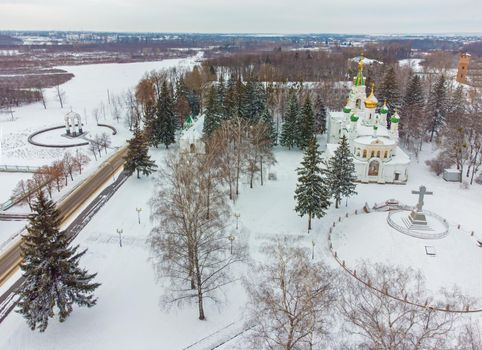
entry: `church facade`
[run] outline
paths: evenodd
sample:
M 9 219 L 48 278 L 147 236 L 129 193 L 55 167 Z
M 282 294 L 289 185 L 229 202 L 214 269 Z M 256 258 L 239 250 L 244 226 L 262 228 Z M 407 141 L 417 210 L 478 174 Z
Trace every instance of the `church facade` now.
M 358 181 L 365 183 L 405 183 L 408 178 L 408 167 L 410 163 L 410 157 L 399 147 L 398 126 L 400 118 L 396 112 L 390 119 L 390 130 L 387 126 L 388 110 L 385 102 L 377 113 L 378 101 L 374 94 L 374 86 L 372 85 L 371 93 L 368 97 L 366 93 L 365 79 L 363 75 L 363 59 L 361 59 L 358 66 L 358 73 L 353 82 L 353 86 L 350 92 L 347 104 L 342 111 L 331 112 L 327 121 L 327 146 L 326 157 L 332 157 L 342 137 L 346 136 L 353 157 Z

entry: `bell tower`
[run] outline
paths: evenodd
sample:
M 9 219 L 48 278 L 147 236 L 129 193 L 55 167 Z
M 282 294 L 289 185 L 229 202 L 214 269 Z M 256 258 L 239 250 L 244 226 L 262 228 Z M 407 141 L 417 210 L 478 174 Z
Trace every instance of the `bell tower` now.
M 467 79 L 468 67 L 469 67 L 471 55 L 467 53 L 461 53 L 459 59 L 457 75 L 456 81 L 460 83 L 466 83 Z

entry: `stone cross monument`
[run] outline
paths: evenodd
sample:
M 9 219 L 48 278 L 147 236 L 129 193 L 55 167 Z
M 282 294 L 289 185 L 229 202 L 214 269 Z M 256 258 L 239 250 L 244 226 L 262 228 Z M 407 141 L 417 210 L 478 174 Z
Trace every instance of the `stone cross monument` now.
M 419 196 L 418 202 L 415 209 L 410 213 L 409 218 L 409 219 L 412 224 L 419 225 L 427 225 L 427 222 L 425 214 L 423 213 L 424 197 L 426 195 L 433 195 L 433 192 L 427 191 L 426 187 L 422 185 L 422 186 L 419 187 L 419 191 L 412 191 L 412 194 L 418 194 Z

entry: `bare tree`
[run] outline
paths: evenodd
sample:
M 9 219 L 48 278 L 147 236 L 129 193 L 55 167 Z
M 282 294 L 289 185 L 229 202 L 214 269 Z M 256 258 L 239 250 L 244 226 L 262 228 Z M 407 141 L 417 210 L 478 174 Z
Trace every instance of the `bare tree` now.
M 206 299 L 218 302 L 220 289 L 235 279 L 229 272 L 229 267 L 243 257 L 239 249 L 230 253 L 226 225 L 229 209 L 217 184 L 211 183 L 208 215 L 208 205 L 206 190 L 206 175 L 198 158 L 190 154 L 169 157 L 165 169 L 161 172 L 156 191 L 151 200 L 152 218 L 154 225 L 149 238 L 154 266 L 160 279 L 168 279 L 168 285 L 162 299 L 162 306 L 168 307 L 194 301 L 197 305 L 200 321 L 205 319 L 204 303 Z
M 75 159 L 70 152 L 66 152 L 64 155 L 63 159 L 65 176 L 69 175 L 71 179 L 72 182 L 73 180 L 73 173 L 75 170 L 76 162 L 75 164 Z M 67 177 L 66 179 L 66 186 L 67 184 Z
M 24 203 L 28 204 L 29 208 L 32 209 L 32 203 L 34 194 L 33 193 L 33 189 L 31 185 L 32 181 L 26 181 L 22 179 L 17 183 L 17 184 L 12 193 L 11 198 L 13 200 L 19 200 L 20 203 Z
M 107 154 L 107 148 L 110 147 L 111 143 L 111 140 L 110 135 L 104 132 L 100 135 L 98 142 L 99 140 L 99 145 L 103 148 L 104 148 L 105 153 Z
M 478 322 L 472 321 L 459 328 L 458 345 L 457 349 L 462 350 L 482 350 L 482 332 Z
M 245 156 L 246 164 L 246 170 L 248 174 L 250 184 L 250 188 L 253 188 L 253 183 L 256 173 L 260 173 L 261 186 L 263 183 L 263 166 L 275 164 L 275 159 L 272 150 L 272 145 L 270 131 L 271 131 L 269 127 L 266 123 L 257 123 L 248 127 L 248 141 L 246 145 L 246 152 Z
M 347 274 L 340 285 L 341 297 L 338 308 L 348 324 L 348 332 L 351 336 L 356 335 L 360 338 L 359 349 L 400 350 L 444 349 L 447 344 L 447 339 L 451 339 L 457 317 L 456 313 L 440 312 L 429 306 L 436 306 L 444 308 L 460 301 L 456 295 L 441 302 L 437 302 L 426 296 L 424 281 L 421 275 L 410 269 L 404 270 L 400 268 L 376 264 L 372 270 L 362 265 L 355 273 L 371 285 L 376 286 L 377 290 L 370 288 Z M 419 302 L 422 306 L 426 303 L 427 307 L 420 307 L 404 301 Z M 387 294 L 397 297 L 398 299 L 387 296 Z
M 116 121 L 118 124 L 121 117 L 121 106 L 122 104 L 119 98 L 120 97 L 113 97 L 111 106 L 112 104 L 111 110 L 112 118 L 116 120 Z
M 82 171 L 83 167 L 89 163 L 90 159 L 88 156 L 80 152 L 78 152 L 74 158 L 74 163 L 75 169 L 79 171 L 79 174 L 82 174 Z
M 64 107 L 65 99 L 66 99 L 66 95 L 65 91 L 63 91 L 60 87 L 60 85 L 56 85 L 55 88 L 56 96 L 58 100 L 61 107 L 62 108 Z
M 92 115 L 93 115 L 97 125 L 99 124 L 100 113 L 98 108 L 94 108 L 92 111 Z
M 306 251 L 300 248 L 288 247 L 287 243 L 279 241 L 263 249 L 268 261 L 257 265 L 251 269 L 250 277 L 245 281 L 249 297 L 248 309 L 250 317 L 249 323 L 253 325 L 252 334 L 252 348 L 259 349 L 287 349 L 285 350 L 324 348 L 322 345 L 327 338 L 331 307 L 335 300 L 335 291 L 332 285 L 334 281 L 334 274 L 329 268 L 320 262 L 316 263 L 311 260 Z
M 41 101 L 44 108 L 45 109 L 46 109 L 46 105 L 45 92 L 43 87 L 39 86 L 38 88 L 37 86 L 37 91 Z
M 64 176 L 64 165 L 62 161 L 55 161 L 52 166 L 49 166 L 48 169 L 49 172 L 54 181 L 55 181 L 58 193 L 62 188 L 62 181 L 61 181 Z
M 96 161 L 97 161 L 97 145 L 95 141 L 96 140 L 90 140 L 88 147 L 89 151 L 92 153 Z

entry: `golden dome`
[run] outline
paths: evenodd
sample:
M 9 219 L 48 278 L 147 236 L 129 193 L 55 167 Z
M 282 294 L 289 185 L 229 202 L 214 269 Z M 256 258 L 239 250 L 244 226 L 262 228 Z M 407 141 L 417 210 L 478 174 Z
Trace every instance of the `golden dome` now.
M 371 93 L 364 102 L 366 108 L 376 108 L 378 103 L 378 101 L 374 95 L 374 84 L 372 83 Z

